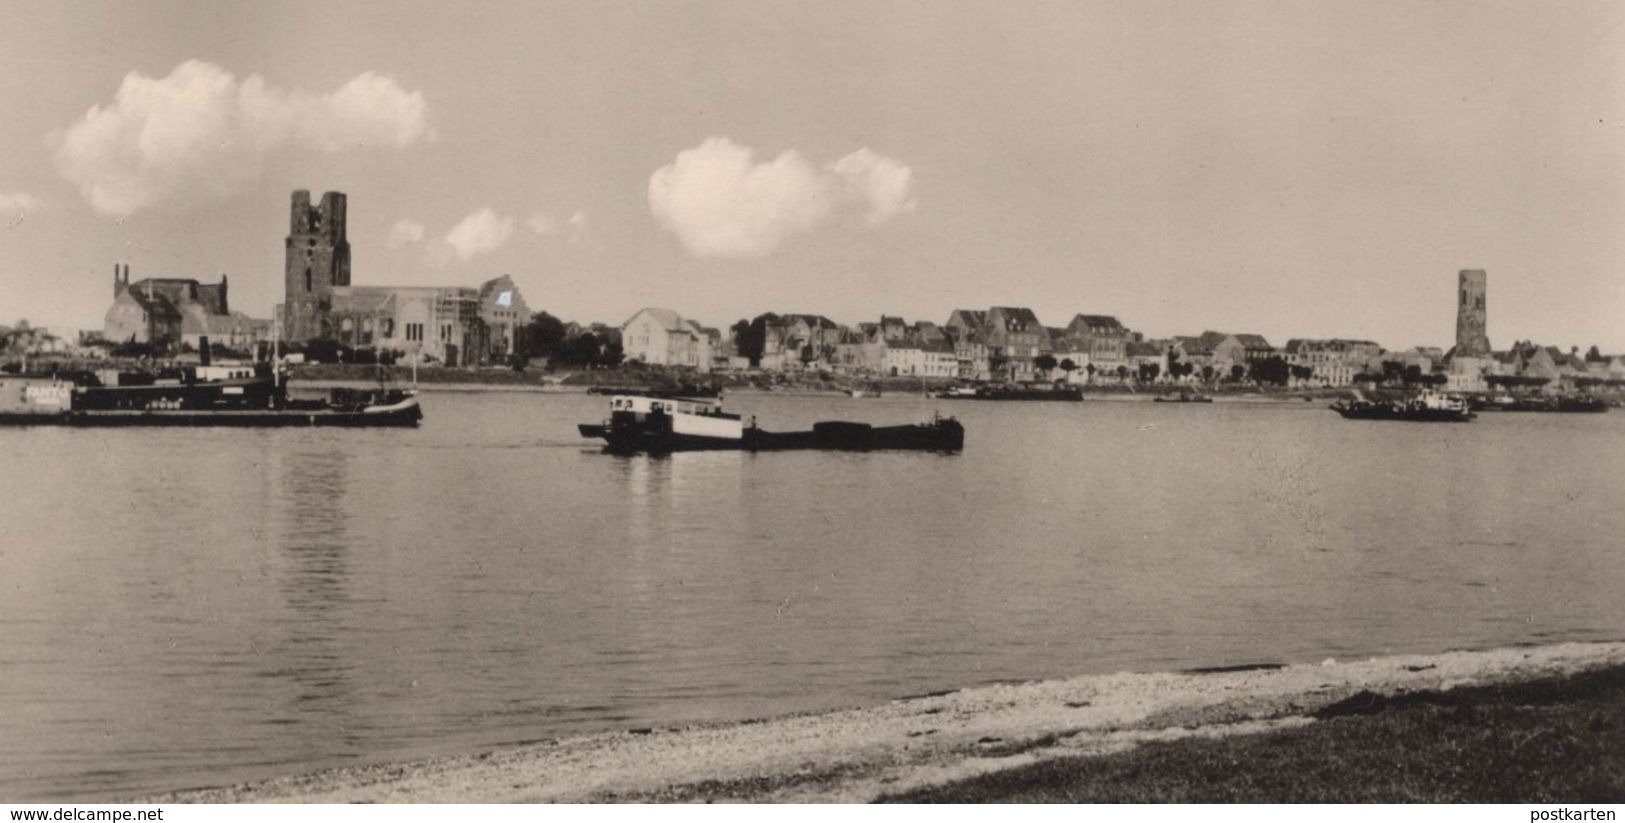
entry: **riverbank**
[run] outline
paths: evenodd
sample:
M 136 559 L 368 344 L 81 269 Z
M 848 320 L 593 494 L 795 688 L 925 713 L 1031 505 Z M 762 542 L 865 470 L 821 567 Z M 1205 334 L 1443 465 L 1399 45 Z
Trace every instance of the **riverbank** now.
M 503 368 L 454 368 L 435 366 L 418 368 L 415 381 L 420 390 L 472 392 L 487 391 L 582 392 L 590 388 L 608 386 L 670 390 L 698 384 L 736 394 L 764 393 L 785 396 L 845 396 L 856 392 L 868 397 L 925 396 L 955 385 L 957 381 L 911 377 L 867 377 L 812 373 L 720 373 L 705 375 L 641 366 L 575 371 L 546 372 L 537 370 L 519 371 Z M 290 386 L 311 389 L 377 387 L 380 376 L 379 366 L 348 364 L 311 364 L 296 366 L 290 376 Z M 1346 389 L 1294 389 L 1222 384 L 1196 388 L 1222 402 L 1302 402 L 1347 396 Z M 1180 387 L 1163 385 L 1138 386 L 1112 383 L 1077 386 L 1089 400 L 1148 401 L 1175 391 Z M 382 367 L 384 379 L 398 385 L 413 383 L 413 371 L 409 366 Z
M 891 797 L 918 801 L 1091 799 L 1072 793 L 1106 775 L 1141 799 L 1275 799 L 1295 786 L 1347 784 L 1346 800 L 1504 799 L 1531 802 L 1545 797 L 1570 764 L 1552 751 L 1607 755 L 1605 742 L 1618 741 L 1625 688 L 1625 641 L 1495 649 L 1284 666 L 1264 665 L 1179 673 L 1129 673 L 986 687 L 900 699 L 881 706 L 714 726 L 631 730 L 541 742 L 465 756 L 341 769 L 238 786 L 173 793 L 153 802 L 394 802 L 813 801 L 864 802 Z M 1430 784 L 1451 788 L 1452 770 L 1469 763 L 1498 764 L 1491 786 L 1507 784 L 1501 796 L 1425 794 Z M 1415 780 L 1366 781 L 1360 773 L 1323 772 L 1301 758 L 1318 749 L 1336 766 L 1376 769 L 1385 763 L 1423 761 L 1436 769 L 1414 771 Z M 1254 772 L 1274 775 L 1255 795 L 1200 794 L 1230 785 L 1231 755 L 1254 760 Z M 1625 772 L 1617 751 L 1581 779 L 1593 781 L 1600 798 L 1618 800 Z M 1125 752 L 1170 764 L 1146 769 L 1115 759 Z M 1417 786 L 1417 794 L 1382 793 L 1395 786 Z M 1189 771 L 1180 757 L 1194 758 L 1208 769 Z M 1260 754 L 1274 750 L 1289 756 L 1265 760 Z

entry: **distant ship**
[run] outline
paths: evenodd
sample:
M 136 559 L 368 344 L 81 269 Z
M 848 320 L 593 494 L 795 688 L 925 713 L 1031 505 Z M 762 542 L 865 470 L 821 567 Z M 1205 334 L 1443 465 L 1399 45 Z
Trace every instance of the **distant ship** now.
M 1464 422 L 1472 420 L 1476 416 L 1470 409 L 1466 400 L 1460 397 L 1433 392 L 1424 392 L 1403 400 L 1393 401 L 1368 400 L 1357 392 L 1354 399 L 1338 401 L 1329 407 L 1345 418 L 1365 420 L 1388 420 L 1422 422 Z
M 1475 397 L 1469 405 L 1476 411 L 1539 412 L 1562 413 L 1603 413 L 1608 411 L 1609 405 L 1603 398 L 1565 395 L 1541 397 L 1515 397 L 1508 394 L 1488 397 Z
M 1081 388 L 1075 387 L 1059 387 L 1051 386 L 1042 388 L 1021 386 L 985 385 L 974 387 L 952 387 L 936 393 L 935 397 L 942 399 L 993 400 L 1012 401 L 1059 401 L 1076 402 L 1084 400 Z
M 397 427 L 418 425 L 423 415 L 415 391 L 394 389 L 333 389 L 324 398 L 304 399 L 289 397 L 284 377 L 267 364 L 244 366 L 200 366 L 170 378 L 141 373 L 118 374 L 112 385 L 88 375 L 73 380 L 51 375 L 0 375 L 0 425 L 52 425 L 80 427 L 145 426 L 332 427 Z
M 686 384 L 673 388 L 644 388 L 620 386 L 594 386 L 587 389 L 588 394 L 605 396 L 624 395 L 636 395 L 661 398 L 682 398 L 686 397 L 703 398 L 720 398 L 722 394 L 721 390 L 715 387 Z
M 608 451 L 623 453 L 662 453 L 680 451 L 719 450 L 771 451 L 824 449 L 849 451 L 902 450 L 957 452 L 963 448 L 964 427 L 952 418 L 936 418 L 926 423 L 892 426 L 875 426 L 865 423 L 833 421 L 815 423 L 810 431 L 770 432 L 755 426 L 754 418 L 748 426 L 740 415 L 724 412 L 718 400 L 707 398 L 673 398 L 642 395 L 624 395 L 611 397 L 609 421 L 598 424 L 579 424 L 581 436 L 606 440 Z
M 1213 403 L 1213 398 L 1187 389 L 1154 397 L 1152 402 L 1167 403 Z

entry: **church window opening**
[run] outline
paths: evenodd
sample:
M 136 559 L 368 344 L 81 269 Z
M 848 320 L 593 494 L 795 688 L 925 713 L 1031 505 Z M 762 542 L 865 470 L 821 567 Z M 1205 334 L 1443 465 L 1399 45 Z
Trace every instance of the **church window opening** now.
M 310 267 L 306 267 L 304 274 L 304 281 L 305 291 L 308 292 L 312 291 L 312 271 Z

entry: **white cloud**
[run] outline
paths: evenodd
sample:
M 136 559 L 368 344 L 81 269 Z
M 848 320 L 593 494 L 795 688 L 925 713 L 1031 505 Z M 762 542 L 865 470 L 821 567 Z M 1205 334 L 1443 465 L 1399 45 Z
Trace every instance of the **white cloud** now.
M 848 194 L 854 198 L 868 204 L 869 209 L 864 219 L 872 226 L 887 222 L 901 212 L 914 210 L 916 203 L 911 194 L 912 173 L 910 169 L 865 147 L 859 149 L 827 167 L 843 180 Z
M 757 257 L 771 253 L 786 236 L 809 229 L 824 219 L 831 209 L 834 193 L 831 181 L 794 151 L 786 151 L 770 162 L 754 164 L 752 150 L 723 137 L 712 137 L 699 146 L 679 153 L 674 163 L 655 171 L 649 181 L 649 198 L 652 214 L 696 256 Z
M 490 208 L 483 208 L 466 217 L 448 232 L 443 241 L 460 260 L 466 261 L 476 256 L 494 251 L 506 243 L 514 228 L 514 218 L 499 214 Z
M 820 169 L 791 149 L 769 162 L 755 163 L 752 150 L 723 137 L 712 137 L 697 147 L 681 151 L 674 162 L 654 172 L 649 181 L 650 212 L 667 229 L 673 232 L 690 252 L 700 256 L 750 258 L 771 254 L 786 237 L 812 230 L 839 210 L 852 206 L 867 206 L 866 221 L 875 226 L 914 206 L 910 195 L 911 173 L 909 167 L 864 148 Z
M 552 236 L 558 234 L 560 230 L 560 222 L 546 213 L 538 212 L 531 215 L 527 220 L 527 224 L 536 234 L 544 236 Z
M 220 193 L 259 176 L 271 154 L 294 147 L 329 153 L 361 147 L 401 148 L 433 137 L 423 94 L 405 90 L 391 78 L 367 71 L 327 94 L 273 87 L 257 74 L 240 80 L 218 65 L 195 60 L 180 64 L 166 78 L 154 79 L 135 72 L 127 74 L 111 103 L 94 106 L 57 139 L 55 161 L 60 175 L 77 186 L 95 209 L 106 214 L 129 214 L 178 194 Z
M 386 245 L 393 250 L 420 242 L 425 235 L 425 227 L 422 223 L 409 219 L 403 219 L 396 222 L 392 228 Z
M 11 192 L 0 191 L 0 212 L 12 212 L 27 211 L 33 209 L 36 203 L 35 199 L 28 193 L 19 191 Z
M 579 242 L 585 230 L 588 220 L 586 213 L 578 209 L 567 219 L 562 222 L 544 212 L 536 212 L 529 217 L 526 222 L 533 232 L 539 235 L 549 237 L 561 235 L 565 228 L 569 228 L 569 243 Z

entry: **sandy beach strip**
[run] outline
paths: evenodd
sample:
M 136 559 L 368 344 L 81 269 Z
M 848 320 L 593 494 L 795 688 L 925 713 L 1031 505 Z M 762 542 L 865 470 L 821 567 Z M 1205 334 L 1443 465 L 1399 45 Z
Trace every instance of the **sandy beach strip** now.
M 1113 674 L 978 688 L 898 700 L 880 706 L 721 725 L 613 732 L 415 762 L 344 768 L 243 785 L 176 792 L 150 802 L 496 802 L 716 801 L 866 802 L 880 796 L 1049 759 L 1123 751 L 1144 742 L 1251 733 L 1313 723 L 1310 713 L 1363 691 L 1387 694 L 1529 680 L 1625 664 L 1625 641 L 1518 647 L 1202 672 Z

